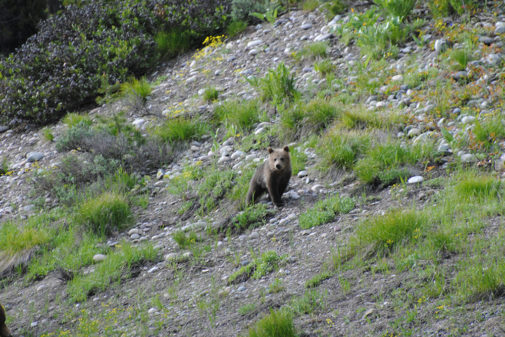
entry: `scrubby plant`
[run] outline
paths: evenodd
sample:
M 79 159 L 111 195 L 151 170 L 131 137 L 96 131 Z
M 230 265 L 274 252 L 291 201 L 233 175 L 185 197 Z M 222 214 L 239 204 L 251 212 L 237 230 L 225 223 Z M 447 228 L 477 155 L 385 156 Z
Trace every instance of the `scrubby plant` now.
M 320 73 L 321 73 L 322 76 L 326 76 L 329 74 L 333 73 L 336 69 L 336 66 L 328 59 L 326 59 L 319 62 L 316 62 L 314 65 L 314 69 Z
M 300 96 L 299 92 L 295 87 L 296 80 L 287 67 L 281 62 L 276 69 L 270 69 L 263 78 L 253 78 L 248 80 L 250 84 L 258 89 L 261 95 L 261 99 L 264 101 L 272 101 L 272 103 L 276 105 L 291 102 Z
M 158 54 L 161 59 L 165 58 L 169 58 L 173 57 L 190 49 L 193 37 L 192 33 L 190 31 L 179 28 L 174 28 L 167 31 L 161 31 L 156 34 L 155 39 Z
M 132 220 L 132 214 L 130 206 L 124 195 L 112 192 L 105 192 L 100 195 L 91 198 L 83 202 L 79 207 L 77 220 L 86 228 L 96 233 L 104 235 L 109 235 L 114 231 L 123 227 Z
M 474 0 L 431 0 L 428 2 L 428 6 L 434 18 L 442 17 L 446 17 L 453 13 L 460 15 L 465 13 L 469 13 L 478 6 L 479 2 Z
M 256 12 L 262 13 L 267 10 L 266 3 L 268 1 L 260 0 L 232 0 L 231 5 L 231 16 L 234 21 L 245 20 L 245 21 L 252 20 L 254 17 L 249 14 Z
M 339 194 L 319 201 L 311 208 L 305 212 L 300 214 L 299 219 L 299 224 L 302 229 L 306 229 L 326 223 L 332 220 L 338 214 L 342 214 L 349 213 L 354 208 L 355 204 L 354 199 L 347 197 L 340 197 Z
M 259 279 L 277 269 L 279 265 L 283 258 L 274 251 L 268 251 L 263 253 L 260 257 L 255 257 L 254 260 L 247 265 L 242 267 L 228 278 L 228 283 L 239 283 L 245 281 L 251 277 L 254 279 Z
M 302 48 L 302 50 L 294 54 L 295 59 L 301 60 L 302 59 L 312 59 L 312 60 L 326 57 L 328 52 L 329 46 L 327 42 L 314 42 L 312 43 L 307 45 Z
M 199 199 L 200 208 L 200 212 L 204 214 L 213 210 L 217 207 L 219 202 L 228 191 L 230 191 L 233 185 L 233 179 L 236 173 L 232 170 L 224 170 L 213 168 L 207 171 L 204 178 L 200 183 L 197 189 L 197 195 Z
M 294 327 L 292 314 L 286 310 L 276 310 L 278 311 L 271 310 L 269 314 L 264 317 L 259 321 L 255 325 L 249 329 L 248 337 L 293 337 L 297 336 L 295 327 Z
M 327 12 L 326 16 L 327 16 L 328 19 L 333 19 L 336 15 L 341 14 L 346 10 L 348 6 L 344 0 L 331 0 L 323 3 L 323 8 L 325 8 Z
M 21 227 L 16 223 L 7 221 L 0 225 L 0 252 L 7 253 L 7 257 L 11 256 L 19 252 L 26 251 L 46 243 L 50 240 L 50 236 L 48 232 L 42 228 L 36 228 L 39 226 L 33 226 L 33 225 Z

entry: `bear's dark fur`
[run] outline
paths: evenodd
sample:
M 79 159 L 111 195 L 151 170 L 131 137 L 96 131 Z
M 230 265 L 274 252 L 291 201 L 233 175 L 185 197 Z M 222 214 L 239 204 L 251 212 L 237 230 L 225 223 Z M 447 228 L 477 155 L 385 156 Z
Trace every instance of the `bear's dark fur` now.
M 250 184 L 246 199 L 246 204 L 249 205 L 256 202 L 261 195 L 265 192 L 268 192 L 271 201 L 278 207 L 282 205 L 281 197 L 288 185 L 292 172 L 291 167 L 289 149 L 287 145 L 282 149 L 276 149 L 268 148 L 269 158 L 261 165 L 257 168 L 255 173 L 250 182 Z
M 11 333 L 10 332 L 6 325 L 5 326 L 6 316 L 5 311 L 2 305 L 0 303 L 0 337 L 11 337 Z

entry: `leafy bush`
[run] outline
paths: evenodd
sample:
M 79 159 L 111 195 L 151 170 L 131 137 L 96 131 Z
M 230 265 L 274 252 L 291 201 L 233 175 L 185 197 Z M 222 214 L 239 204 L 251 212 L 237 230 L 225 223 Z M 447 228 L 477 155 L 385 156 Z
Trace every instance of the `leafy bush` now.
M 103 83 L 111 84 L 124 82 L 129 76 L 140 76 L 150 69 L 157 58 L 158 48 L 155 38 L 158 33 L 175 29 L 193 32 L 191 42 L 196 44 L 201 38 L 225 27 L 230 5 L 229 0 L 192 1 L 184 2 L 173 0 L 131 0 L 116 2 L 103 0 L 86 3 L 82 7 L 68 6 L 61 14 L 55 15 L 42 22 L 38 33 L 30 38 L 27 42 L 8 57 L 0 62 L 0 98 L 2 105 L 0 121 L 16 124 L 24 120 L 34 123 L 44 124 L 59 119 L 65 111 L 76 110 L 86 104 L 92 103 Z
M 227 26 L 226 31 L 226 32 L 229 37 L 233 37 L 239 34 L 244 31 L 247 27 L 247 23 L 248 22 L 239 20 L 240 21 L 233 21 Z
M 249 14 L 255 12 L 260 12 L 262 13 L 266 11 L 266 1 L 260 0 L 232 0 L 231 7 L 231 16 L 233 21 L 237 21 L 241 20 L 248 21 L 254 18 Z
M 205 89 L 203 96 L 204 100 L 209 101 L 207 102 L 215 101 L 218 99 L 219 93 L 217 89 L 213 87 L 209 87 Z

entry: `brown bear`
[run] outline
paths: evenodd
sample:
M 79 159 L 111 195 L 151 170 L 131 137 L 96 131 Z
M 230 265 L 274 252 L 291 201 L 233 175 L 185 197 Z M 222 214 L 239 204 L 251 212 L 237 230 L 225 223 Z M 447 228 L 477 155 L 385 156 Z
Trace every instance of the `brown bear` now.
M 10 337 L 12 336 L 9 330 L 5 324 L 6 318 L 5 310 L 4 309 L 2 305 L 0 303 L 0 337 Z
M 292 172 L 291 167 L 289 149 L 287 145 L 282 149 L 276 149 L 268 148 L 269 158 L 261 165 L 256 169 L 255 173 L 250 182 L 250 186 L 246 198 L 246 206 L 256 202 L 261 195 L 266 191 L 268 192 L 271 201 L 278 207 L 282 205 L 281 197 L 288 185 Z

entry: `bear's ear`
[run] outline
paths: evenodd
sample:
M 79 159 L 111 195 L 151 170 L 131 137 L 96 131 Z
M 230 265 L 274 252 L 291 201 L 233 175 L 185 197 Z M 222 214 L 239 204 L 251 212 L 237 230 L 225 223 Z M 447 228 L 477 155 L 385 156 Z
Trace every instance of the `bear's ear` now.
M 269 148 L 267 149 L 269 153 L 275 152 L 274 151 L 271 147 L 267 147 Z
M 286 152 L 289 152 L 289 148 L 290 147 L 286 146 L 282 149 Z

